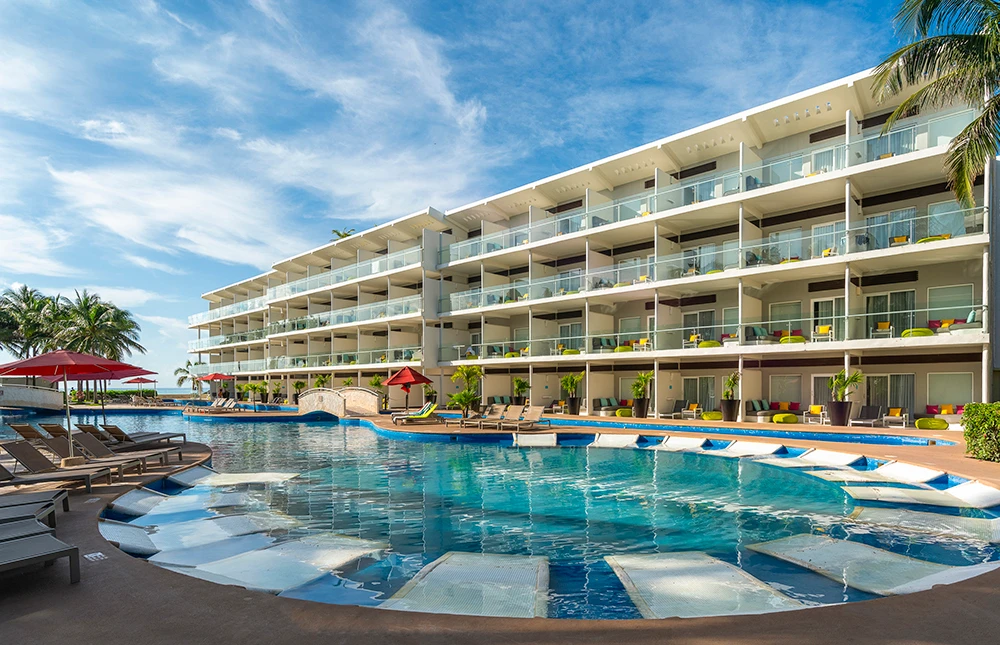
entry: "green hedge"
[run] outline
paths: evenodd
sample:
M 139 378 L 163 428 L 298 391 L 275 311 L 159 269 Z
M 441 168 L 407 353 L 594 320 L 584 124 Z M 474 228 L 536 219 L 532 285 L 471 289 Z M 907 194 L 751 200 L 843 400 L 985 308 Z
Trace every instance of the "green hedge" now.
M 970 403 L 964 407 L 963 417 L 964 435 L 967 445 L 967 453 L 977 459 L 1000 462 L 1000 403 Z

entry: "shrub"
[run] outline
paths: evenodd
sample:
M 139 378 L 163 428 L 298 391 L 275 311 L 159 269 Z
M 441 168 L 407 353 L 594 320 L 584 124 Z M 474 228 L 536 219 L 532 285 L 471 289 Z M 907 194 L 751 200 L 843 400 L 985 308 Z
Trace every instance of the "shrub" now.
M 967 445 L 967 453 L 977 459 L 1000 462 L 1000 403 L 970 403 L 965 406 L 963 415 L 964 435 Z

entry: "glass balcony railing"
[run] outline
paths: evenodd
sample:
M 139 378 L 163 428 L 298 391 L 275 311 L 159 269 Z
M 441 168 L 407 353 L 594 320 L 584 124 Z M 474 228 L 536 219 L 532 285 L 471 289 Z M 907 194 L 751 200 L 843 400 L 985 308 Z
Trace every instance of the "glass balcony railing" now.
M 527 242 L 529 238 L 528 226 L 523 226 L 483 235 L 449 245 L 439 253 L 439 264 L 441 265 L 511 248 Z
M 740 175 L 738 171 L 731 172 L 700 179 L 695 181 L 684 182 L 662 188 L 655 194 L 655 202 L 656 212 L 662 212 L 708 201 L 740 192 Z
M 847 245 L 843 222 L 829 225 L 829 231 L 803 236 L 799 230 L 776 233 L 767 240 L 743 245 L 742 252 L 745 267 L 750 267 L 792 263 L 816 258 L 837 256 L 846 253 Z
M 827 315 L 821 315 L 813 317 L 802 317 L 792 316 L 787 319 L 751 322 L 745 322 L 717 340 L 723 344 L 763 345 L 798 344 L 809 342 L 824 342 L 841 341 L 846 339 L 847 321 L 844 315 L 832 311 Z M 691 347 L 691 343 L 685 342 L 685 348 Z
M 190 325 L 195 325 L 202 324 L 223 318 L 229 316 L 265 308 L 269 299 L 266 295 L 219 307 L 203 312 L 189 316 L 188 320 Z
M 486 343 L 476 344 L 463 344 L 441 347 L 439 351 L 439 360 L 445 361 L 491 359 L 516 358 L 525 357 L 530 355 L 529 341 L 523 340 L 494 340 Z
M 201 350 L 224 345 L 254 341 L 266 338 L 268 334 L 268 328 L 263 328 L 240 333 L 216 335 L 190 341 L 188 345 L 190 350 Z
M 864 226 L 851 229 L 847 238 L 853 252 L 858 252 L 936 242 L 984 233 L 985 209 L 981 207 L 969 209 L 950 209 L 919 216 L 913 215 L 914 211 L 900 210 L 885 214 L 868 217 Z
M 198 365 L 193 367 L 193 371 L 200 376 L 204 376 L 211 373 L 219 373 L 229 375 L 241 373 L 258 372 L 264 372 L 267 368 L 266 363 L 266 359 L 252 359 L 248 360 L 204 364 Z
M 851 313 L 848 319 L 851 339 L 915 338 L 985 332 L 983 306 L 980 300 L 964 298 L 956 294 L 955 302 L 939 305 L 908 309 L 902 308 L 894 310 L 890 302 L 887 311 L 862 311 Z
M 418 346 L 395 348 L 383 348 L 302 356 L 288 356 L 274 357 L 267 360 L 269 370 L 306 369 L 329 367 L 335 368 L 356 366 L 360 367 L 374 365 L 407 362 L 418 362 L 422 360 L 422 349 Z
M 380 256 L 354 264 L 304 278 L 268 289 L 268 299 L 277 300 L 288 298 L 303 292 L 326 287 L 330 287 L 341 283 L 418 264 L 422 261 L 422 248 L 412 248 L 390 254 Z
M 359 323 L 379 319 L 421 313 L 422 296 L 416 295 L 331 311 L 272 323 L 268 328 L 270 334 L 276 334 L 299 331 L 344 324 Z
M 901 127 L 884 134 L 876 134 L 857 141 L 851 142 L 847 156 L 847 165 L 855 165 L 888 158 L 947 144 L 965 128 L 976 117 L 973 109 L 932 118 L 923 122 Z

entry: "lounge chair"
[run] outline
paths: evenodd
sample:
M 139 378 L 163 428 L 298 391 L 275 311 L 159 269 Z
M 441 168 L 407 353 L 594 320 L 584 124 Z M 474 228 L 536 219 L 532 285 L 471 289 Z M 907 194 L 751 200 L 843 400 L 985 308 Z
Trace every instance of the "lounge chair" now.
M 38 503 L 0 508 L 0 527 L 6 523 L 30 520 L 40 521 L 44 520 L 51 528 L 55 529 L 56 525 L 55 512 L 55 505 L 50 502 L 42 502 Z
M 110 468 L 66 469 L 57 469 L 53 466 L 51 470 L 39 473 L 13 474 L 0 464 L 0 486 L 15 486 L 59 482 L 69 483 L 81 481 L 85 484 L 87 492 L 91 492 L 94 479 L 105 479 L 108 484 L 112 483 L 112 474 Z
M 873 427 L 877 424 L 880 424 L 883 416 L 883 408 L 880 406 L 862 406 L 859 416 L 849 421 L 849 426 L 864 426 Z
M 495 421 L 502 418 L 506 405 L 502 404 L 492 404 L 484 415 L 477 418 L 469 418 L 449 419 L 445 421 L 445 426 L 457 425 L 460 427 L 475 427 L 480 428 L 483 421 Z
M 519 421 L 525 406 L 511 405 L 504 412 L 502 416 L 495 419 L 482 419 L 477 426 L 481 429 L 500 429 L 503 423 L 507 423 Z
M 46 502 L 54 504 L 61 502 L 64 511 L 70 511 L 67 491 L 60 489 L 54 490 L 35 492 L 11 492 L 0 495 L 0 508 L 4 508 L 21 505 Z
M 43 524 L 36 519 L 29 519 L 7 522 L 0 524 L 0 543 L 6 542 L 12 540 L 21 539 L 36 535 L 53 534 L 55 529 L 49 525 Z
M 689 403 L 685 400 L 675 400 L 672 410 L 668 413 L 663 413 L 659 416 L 663 418 L 669 418 L 674 419 L 681 418 Z
M 91 436 L 105 444 L 116 444 L 117 442 L 110 434 L 103 431 L 95 425 L 89 424 L 78 424 L 76 426 L 79 430 Z
M 817 424 L 822 425 L 828 421 L 826 406 L 824 405 L 811 405 L 803 412 L 803 422 L 809 424 Z
M 57 539 L 51 535 L 36 535 L 0 543 L 0 572 L 21 568 L 41 563 L 49 564 L 55 560 L 64 557 L 68 557 L 70 565 L 70 583 L 78 583 L 80 579 L 80 570 L 79 551 L 78 547 L 71 546 Z
M 38 430 L 28 423 L 10 423 L 6 424 L 11 428 L 21 437 L 25 440 L 35 443 L 39 442 L 46 437 Z
M 540 406 L 530 406 L 524 413 L 520 421 L 505 421 L 500 424 L 501 429 L 512 428 L 515 432 L 520 431 L 540 429 L 543 425 L 550 428 L 552 423 L 547 419 L 540 419 L 544 411 L 544 407 Z
M 430 407 L 417 414 L 393 418 L 392 421 L 395 426 L 401 423 L 405 425 L 411 423 L 440 423 L 442 418 L 434 413 L 439 405 L 434 402 Z
M 145 459 L 128 456 L 113 456 L 109 458 L 93 459 L 88 458 L 83 454 L 75 451 L 72 455 L 66 442 L 62 438 L 42 439 L 45 448 L 61 459 L 66 459 L 72 456 L 84 457 L 86 464 L 92 466 L 104 466 L 116 470 L 119 480 L 123 478 L 126 471 L 135 469 L 138 475 L 145 471 Z
M 882 418 L 882 425 L 885 427 L 898 427 L 902 428 L 907 426 L 909 422 L 909 416 L 907 408 L 903 407 L 890 407 L 887 412 Z
M 95 459 L 110 458 L 118 456 L 143 460 L 143 468 L 146 469 L 148 459 L 153 458 L 158 459 L 161 465 L 166 465 L 170 454 L 176 454 L 179 461 L 183 459 L 182 446 L 174 445 L 167 447 L 142 450 L 125 448 L 120 454 L 104 444 L 94 436 L 86 433 L 74 433 L 74 442 L 86 453 Z
M 393 419 L 416 415 L 420 415 L 426 412 L 433 405 L 433 402 L 428 401 L 419 409 L 415 412 L 411 413 L 411 412 L 394 413 L 390 416 Z
M 689 419 L 694 420 L 699 419 L 703 411 L 699 403 L 690 403 L 681 413 L 681 419 Z
M 120 443 L 145 444 L 161 442 L 169 442 L 170 440 L 178 437 L 182 439 L 182 444 L 186 443 L 186 433 L 138 433 L 130 435 L 116 425 L 110 424 L 102 424 L 101 427 Z

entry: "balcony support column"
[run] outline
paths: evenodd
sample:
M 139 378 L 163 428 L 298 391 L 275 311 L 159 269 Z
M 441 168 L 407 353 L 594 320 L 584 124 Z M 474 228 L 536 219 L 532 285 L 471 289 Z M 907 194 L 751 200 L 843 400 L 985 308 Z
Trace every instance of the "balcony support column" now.
M 982 359 L 981 376 L 982 380 L 981 387 L 981 402 L 986 403 L 990 402 L 991 379 L 990 348 L 988 344 L 983 346 L 982 355 Z
M 852 288 L 850 263 L 845 264 L 844 310 L 845 308 L 844 337 L 844 341 L 851 339 L 851 327 L 850 320 Z
M 591 364 L 589 359 L 585 364 L 584 398 L 584 403 L 586 403 L 587 411 L 587 416 L 595 416 L 595 411 L 590 403 L 591 399 L 590 379 L 591 371 Z

